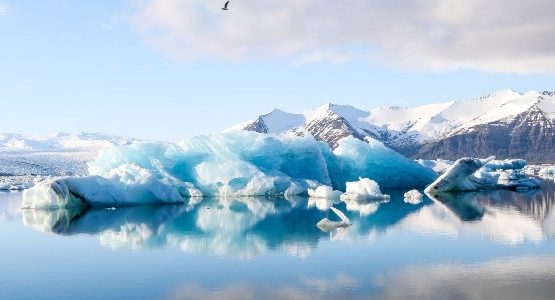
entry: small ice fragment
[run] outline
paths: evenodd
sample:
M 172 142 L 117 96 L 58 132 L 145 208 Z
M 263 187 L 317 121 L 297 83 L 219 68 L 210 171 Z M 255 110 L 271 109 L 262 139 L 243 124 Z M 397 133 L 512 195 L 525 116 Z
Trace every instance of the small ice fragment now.
M 321 231 L 328 232 L 339 228 L 343 228 L 351 226 L 350 220 L 348 218 L 344 213 L 337 209 L 333 207 L 329 208 L 342 220 L 340 221 L 332 221 L 327 218 L 324 218 L 317 223 L 316 225 Z
M 329 186 L 321 185 L 323 186 L 319 186 L 315 189 L 310 189 L 310 187 L 307 191 L 310 197 L 319 198 L 336 198 L 340 197 L 341 193 L 340 191 L 333 190 L 333 188 Z
M 346 192 L 340 196 L 343 201 L 353 200 L 376 199 L 389 199 L 390 196 L 386 194 L 382 194 L 379 185 L 374 181 L 370 179 L 366 178 L 359 178 L 359 181 L 346 183 Z
M 417 190 L 414 189 L 409 191 L 404 194 L 404 202 L 412 204 L 416 204 L 414 205 L 421 203 L 424 195 Z

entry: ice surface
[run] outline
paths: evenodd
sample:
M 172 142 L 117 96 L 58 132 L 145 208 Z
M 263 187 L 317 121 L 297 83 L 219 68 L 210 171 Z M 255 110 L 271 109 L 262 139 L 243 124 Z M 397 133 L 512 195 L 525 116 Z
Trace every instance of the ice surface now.
M 142 204 L 158 204 L 183 203 L 184 200 L 181 195 L 185 195 L 189 192 L 185 186 L 170 186 L 154 176 L 152 172 L 134 164 L 125 164 L 112 170 L 104 177 L 99 176 L 77 177 L 67 177 L 42 181 L 30 189 L 24 191 L 22 207 L 27 208 L 50 208 L 92 206 L 100 207 L 119 206 Z
M 370 179 L 366 178 L 360 178 L 359 181 L 346 183 L 346 192 L 339 197 L 344 201 L 353 200 L 380 199 L 389 198 L 390 195 L 382 194 L 380 187 L 376 182 Z
M 320 186 L 315 189 L 308 189 L 308 194 L 310 197 L 321 198 L 339 198 L 342 193 L 341 191 L 333 190 L 333 188 L 329 186 L 323 186 Z
M 25 205 L 29 207 L 61 207 L 74 204 L 78 200 L 93 206 L 114 206 L 153 203 L 176 203 L 192 196 L 263 196 L 306 194 L 308 189 L 315 189 L 324 184 L 335 190 L 347 190 L 348 194 L 380 195 L 378 184 L 384 187 L 420 187 L 430 183 L 437 177 L 436 173 L 406 158 L 376 141 L 366 143 L 351 137 L 341 140 L 333 153 L 326 144 L 309 137 L 300 137 L 289 135 L 268 135 L 244 131 L 235 131 L 222 134 L 190 138 L 178 144 L 162 143 L 135 143 L 130 145 L 103 149 L 97 159 L 88 165 L 91 176 L 80 178 L 65 178 L 49 181 L 35 187 L 24 194 Z M 360 177 L 368 178 L 359 183 L 346 186 L 346 182 L 355 180 Z
M 555 166 L 546 166 L 548 167 L 543 167 L 539 170 L 538 175 L 543 178 L 550 179 L 555 179 Z
M 474 158 L 462 158 L 458 160 L 443 174 L 433 183 L 426 188 L 426 192 L 431 193 L 469 191 L 493 189 L 500 189 L 498 188 L 521 190 L 539 188 L 541 185 L 541 181 L 537 179 L 528 177 L 525 173 L 523 169 L 526 165 L 526 161 L 522 160 L 514 160 L 494 161 L 493 157 L 485 160 Z
M 90 151 L 96 149 L 118 145 L 125 145 L 133 143 L 134 139 L 115 136 L 96 133 L 81 133 L 77 134 L 63 133 L 58 133 L 47 135 L 25 135 L 10 133 L 0 133 L 0 150 L 33 150 L 37 151 L 70 149 L 75 150 L 85 150 Z
M 509 170 L 520 169 L 524 168 L 527 164 L 526 160 L 522 159 L 508 159 L 504 160 L 493 160 L 484 165 L 484 169 L 489 171 L 502 170 Z
M 431 169 L 435 171 L 436 173 L 441 174 L 445 173 L 449 168 L 453 165 L 454 161 L 438 159 L 436 160 L 431 160 L 419 159 L 415 161 L 423 166 Z
M 368 178 L 375 181 L 383 188 L 394 188 L 407 187 L 412 188 L 425 186 L 437 178 L 437 173 L 410 160 L 398 153 L 386 147 L 381 143 L 375 140 L 368 140 L 368 142 L 363 142 L 352 137 L 347 137 L 338 142 L 339 146 L 334 150 L 335 158 L 328 160 L 328 165 L 332 166 L 330 173 L 334 175 L 331 178 L 334 189 L 345 190 L 347 181 L 355 181 L 361 178 Z
M 366 216 L 374 213 L 378 210 L 380 202 L 389 202 L 390 196 L 381 192 L 380 187 L 376 182 L 367 178 L 360 178 L 359 181 L 346 183 L 346 192 L 339 197 L 346 205 L 347 211 L 352 211 L 359 212 L 361 216 Z
M 418 191 L 419 190 L 414 189 L 404 193 L 404 202 L 412 204 L 417 204 L 421 203 L 423 198 L 423 194 Z
M 337 209 L 333 207 L 330 207 L 330 211 L 331 209 L 340 219 L 340 221 L 332 221 L 327 218 L 324 218 L 317 223 L 316 226 L 321 230 L 325 232 L 327 232 L 341 228 L 343 228 L 351 226 L 351 223 L 349 219 L 344 213 Z

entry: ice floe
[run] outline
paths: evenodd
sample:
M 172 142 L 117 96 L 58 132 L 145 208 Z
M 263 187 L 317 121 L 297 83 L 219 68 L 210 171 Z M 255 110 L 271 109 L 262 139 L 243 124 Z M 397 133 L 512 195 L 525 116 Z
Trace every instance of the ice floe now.
M 325 232 L 331 231 L 339 228 L 343 228 L 351 226 L 351 223 L 349 219 L 344 213 L 337 209 L 333 207 L 329 207 L 340 219 L 340 221 L 332 221 L 327 218 L 324 218 L 317 223 L 316 226 L 321 230 Z
M 487 159 L 467 158 L 462 158 L 458 160 L 444 173 L 439 178 L 426 188 L 426 192 L 430 193 L 453 192 L 471 191 L 493 189 L 503 189 L 524 190 L 533 189 L 541 187 L 541 180 L 529 177 L 525 173 L 523 169 L 527 162 L 519 159 L 513 160 L 495 161 L 493 157 Z
M 412 204 L 417 204 L 421 203 L 423 198 L 423 194 L 419 192 L 420 191 L 414 189 L 404 193 L 404 202 Z

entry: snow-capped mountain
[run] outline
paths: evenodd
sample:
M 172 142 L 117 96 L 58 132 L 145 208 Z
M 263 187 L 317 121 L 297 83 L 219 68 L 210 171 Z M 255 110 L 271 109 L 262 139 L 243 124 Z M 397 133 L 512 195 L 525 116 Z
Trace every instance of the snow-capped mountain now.
M 512 90 L 506 90 L 475 99 L 448 102 L 411 107 L 384 107 L 365 111 L 346 105 L 327 104 L 307 112 L 299 114 L 288 113 L 277 109 L 250 121 L 234 126 L 228 130 L 244 129 L 265 133 L 277 133 L 289 131 L 299 134 L 309 133 L 319 140 L 327 142 L 331 147 L 336 147 L 339 139 L 349 135 L 362 139 L 373 138 L 381 141 L 388 146 L 407 156 L 419 158 L 434 158 L 455 159 L 464 156 L 482 156 L 495 155 L 501 158 L 519 157 L 538 162 L 555 161 L 555 131 L 555 92 L 541 92 L 531 91 L 523 94 Z
M 64 149 L 81 150 L 95 150 L 109 146 L 116 145 L 126 145 L 132 143 L 135 139 L 96 133 L 81 133 L 77 134 L 63 133 L 58 133 L 47 135 L 25 135 L 10 133 L 0 133 L 0 150 L 60 150 Z
M 42 176 L 55 176 L 84 175 L 88 174 L 88 162 L 94 160 L 101 149 L 106 147 L 131 144 L 135 141 L 134 139 L 96 133 L 81 133 L 77 134 L 61 133 L 34 136 L 9 133 L 0 133 L 0 190 L 28 185 L 29 181 L 42 180 Z

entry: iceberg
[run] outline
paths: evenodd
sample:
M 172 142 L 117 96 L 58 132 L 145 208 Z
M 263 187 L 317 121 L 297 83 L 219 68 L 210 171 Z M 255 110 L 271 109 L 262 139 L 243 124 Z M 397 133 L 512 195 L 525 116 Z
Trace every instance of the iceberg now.
M 327 218 L 324 218 L 317 223 L 316 225 L 321 231 L 326 232 L 327 232 L 341 228 L 345 228 L 351 226 L 351 222 L 347 216 L 342 212 L 334 207 L 330 207 L 331 210 L 339 217 L 341 221 L 332 221 Z
M 423 198 L 423 194 L 418 191 L 419 190 L 414 189 L 404 193 L 404 202 L 412 204 L 416 204 L 414 205 L 421 203 Z
M 378 183 L 368 178 L 360 178 L 358 181 L 346 183 L 346 192 L 339 197 L 346 205 L 346 209 L 349 211 L 354 211 L 359 212 L 361 216 L 367 216 L 376 212 L 379 208 L 380 202 L 387 202 L 390 200 L 390 196 L 381 192 L 380 187 Z
M 317 198 L 328 198 L 332 199 L 335 198 L 339 198 L 342 193 L 341 191 L 333 190 L 333 188 L 332 187 L 323 185 L 324 186 L 320 186 L 315 189 L 310 189 L 310 187 L 307 191 L 309 196 L 312 198 L 312 197 Z
M 535 178 L 528 177 L 525 173 L 523 169 L 526 165 L 526 161 L 521 159 L 496 161 L 493 156 L 484 160 L 476 158 L 462 158 L 458 160 L 444 173 L 430 185 L 425 189 L 426 193 L 458 192 L 494 189 L 501 189 L 524 190 L 541 188 L 541 181 Z
M 349 190 L 346 183 L 360 177 L 370 178 L 384 187 L 419 187 L 427 185 L 437 177 L 436 173 L 406 158 L 376 141 L 364 142 L 348 136 L 339 142 L 339 147 L 333 151 L 325 144 L 309 136 L 301 137 L 286 134 L 280 135 L 268 135 L 243 131 L 237 131 L 214 135 L 193 137 L 177 144 L 165 143 L 136 143 L 102 150 L 95 161 L 89 163 L 90 177 L 68 177 L 45 181 L 24 193 L 24 207 L 61 207 L 77 205 L 87 205 L 99 207 L 146 204 L 184 203 L 187 198 L 204 196 L 209 197 L 306 195 L 309 188 L 315 195 L 328 197 L 339 194 L 333 190 Z
M 185 186 L 170 186 L 154 176 L 152 172 L 134 164 L 124 164 L 112 170 L 104 177 L 96 175 L 85 177 L 69 177 L 46 180 L 38 183 L 34 187 L 23 192 L 22 208 L 46 208 L 51 209 L 65 207 L 76 207 L 91 206 L 98 207 L 121 206 L 132 204 L 168 204 L 185 203 L 182 195 L 193 194 L 190 189 L 185 191 Z
M 380 187 L 378 183 L 368 178 L 360 178 L 359 181 L 346 183 L 346 192 L 339 197 L 344 201 L 355 200 L 380 199 L 388 199 L 391 197 L 386 194 L 382 194 Z
M 545 166 L 547 167 L 543 167 L 539 170 L 538 174 L 541 178 L 548 179 L 555 179 L 555 166 Z

